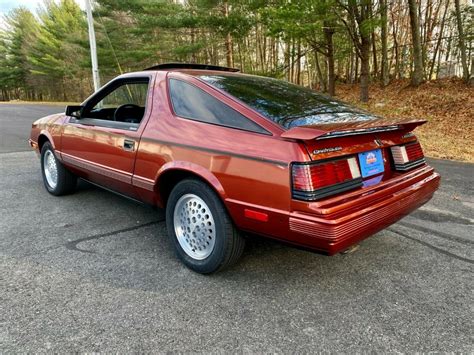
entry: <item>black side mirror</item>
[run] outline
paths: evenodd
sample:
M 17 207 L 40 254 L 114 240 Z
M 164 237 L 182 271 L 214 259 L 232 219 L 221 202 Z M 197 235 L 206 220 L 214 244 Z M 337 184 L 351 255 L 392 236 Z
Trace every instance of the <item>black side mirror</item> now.
M 79 119 L 80 117 L 81 119 L 81 114 L 83 107 L 84 106 L 76 105 L 70 105 L 66 106 L 65 114 L 68 116 L 74 117 Z

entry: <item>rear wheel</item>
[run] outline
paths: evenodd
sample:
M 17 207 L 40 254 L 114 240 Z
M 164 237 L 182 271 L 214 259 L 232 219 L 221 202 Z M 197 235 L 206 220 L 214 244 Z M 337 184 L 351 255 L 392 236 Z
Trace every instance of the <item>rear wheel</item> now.
M 218 271 L 236 262 L 243 252 L 245 241 L 233 224 L 220 199 L 210 187 L 201 181 L 193 179 L 187 179 L 177 184 L 171 192 L 166 209 L 166 216 L 168 233 L 176 249 L 178 256 L 186 266 L 199 273 L 207 274 Z
M 64 167 L 62 163 L 55 156 L 54 150 L 49 142 L 46 142 L 41 149 L 41 162 L 43 182 L 48 192 L 54 195 L 59 196 L 73 192 L 76 186 L 77 177 Z

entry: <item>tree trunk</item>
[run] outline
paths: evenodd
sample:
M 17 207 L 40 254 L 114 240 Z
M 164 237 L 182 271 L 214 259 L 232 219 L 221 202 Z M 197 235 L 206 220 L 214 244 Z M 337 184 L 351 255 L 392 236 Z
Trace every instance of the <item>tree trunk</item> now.
M 351 47 L 350 60 L 350 66 L 348 78 L 347 77 L 348 83 L 352 84 L 353 83 L 354 71 L 354 55 L 353 50 Z
M 249 52 L 250 45 L 249 42 L 249 37 L 245 37 L 243 41 L 244 48 L 243 49 L 244 53 L 244 57 L 248 60 L 250 71 L 255 71 L 255 65 L 253 61 L 253 59 L 250 53 Z
M 327 91 L 326 82 L 323 75 L 320 65 L 319 61 L 319 57 L 317 52 L 315 49 L 315 62 L 316 70 L 319 82 L 320 82 L 320 89 L 322 92 L 326 92 Z
M 211 46 L 211 52 L 210 50 L 211 58 L 211 64 L 215 65 L 219 65 L 219 50 L 220 46 L 217 43 L 213 42 L 213 43 Z
M 431 80 L 436 62 L 436 60 L 440 47 L 444 32 L 445 22 L 448 9 L 450 2 L 449 0 L 446 0 L 445 7 L 442 18 L 441 22 L 441 26 L 438 34 L 438 38 L 434 52 L 432 61 L 429 73 L 428 80 Z
M 378 77 L 378 64 L 376 46 L 376 39 L 375 32 L 373 32 L 371 36 L 372 42 L 372 49 L 373 67 L 373 77 L 376 78 Z
M 274 47 L 273 51 L 274 49 L 273 59 L 274 57 L 273 67 L 273 69 L 275 72 L 278 67 L 279 61 L 278 62 L 279 54 L 279 40 L 277 39 L 275 39 Z
M 297 54 L 296 73 L 296 83 L 299 85 L 301 85 L 301 43 L 300 39 L 298 39 L 297 44 Z
M 243 74 L 245 71 L 245 60 L 242 54 L 241 44 L 239 43 L 242 41 L 238 41 L 237 44 L 237 50 L 239 58 L 240 65 L 240 69 Z
M 335 94 L 335 70 L 334 55 L 333 36 L 335 31 L 333 27 L 325 26 L 324 31 L 325 38 L 326 44 L 326 53 L 328 73 L 328 77 L 327 81 L 328 85 L 328 91 L 329 95 L 334 96 Z
M 264 72 L 265 71 L 264 67 L 265 59 L 265 53 L 264 36 L 262 35 L 261 26 L 257 25 L 256 28 L 256 52 L 257 64 L 257 68 L 259 67 L 260 72 Z
M 370 52 L 372 33 L 367 31 L 365 27 L 366 21 L 371 19 L 372 9 L 372 1 L 370 0 L 361 1 L 353 0 L 348 0 L 347 6 L 342 7 L 347 10 L 350 22 L 344 22 L 345 25 L 353 42 L 357 55 L 361 61 L 360 88 L 360 100 L 363 102 L 367 102 L 369 98 L 370 61 Z
M 361 47 L 361 63 L 360 86 L 360 100 L 363 102 L 368 102 L 369 98 L 369 83 L 370 69 L 369 65 L 370 55 L 370 37 L 364 36 L 360 39 L 362 40 Z
M 197 63 L 196 53 L 194 48 L 195 40 L 195 29 L 193 26 L 191 29 L 191 34 L 190 32 L 191 38 L 191 42 L 193 50 L 192 54 L 191 55 L 191 62 L 193 63 Z
M 424 22 L 422 26 L 421 22 L 423 18 L 421 14 L 422 12 L 420 4 L 419 9 L 419 17 L 421 33 L 420 32 L 420 37 L 422 52 L 423 71 L 425 69 L 427 61 L 427 56 L 428 48 L 430 44 L 429 31 L 430 23 L 432 12 L 433 5 L 431 0 L 426 0 L 426 4 L 424 4 L 425 9 L 424 14 Z M 426 73 L 424 71 L 423 76 L 426 77 Z M 433 19 L 434 22 L 438 19 Z
M 291 62 L 290 55 L 291 57 L 290 48 L 290 42 L 288 39 L 285 43 L 284 62 L 286 70 L 286 74 L 287 80 L 291 82 L 291 74 L 290 70 Z
M 349 57 L 345 62 L 345 73 L 344 75 L 345 79 L 345 83 L 348 83 L 349 81 L 350 74 L 352 61 L 352 51 Z
M 294 83 L 295 81 L 295 41 L 292 37 L 289 44 L 290 48 L 290 82 Z
M 357 55 L 355 55 L 355 66 L 354 81 L 352 82 L 357 82 L 359 75 L 359 56 Z
M 229 32 L 226 36 L 225 47 L 226 45 L 226 62 L 228 67 L 232 67 L 234 66 L 233 55 L 233 46 L 232 37 L 230 33 Z
M 421 43 L 420 34 L 420 30 L 418 13 L 418 9 L 416 0 L 408 0 L 410 20 L 411 31 L 413 50 L 413 63 L 414 67 L 412 72 L 411 83 L 414 86 L 419 86 L 423 81 L 423 60 Z
M 229 32 L 228 34 L 227 32 L 225 41 L 226 57 L 226 62 L 228 67 L 233 67 L 233 45 L 232 36 Z M 229 6 L 227 1 L 225 1 L 223 11 L 226 18 L 229 16 Z
M 373 76 L 374 78 L 378 77 L 378 63 L 377 56 L 376 41 L 376 37 L 374 29 L 373 31 L 372 29 L 371 38 L 373 65 Z M 368 14 L 370 19 L 373 19 L 373 14 L 372 7 L 371 5 L 368 9 Z
M 471 74 L 468 85 L 472 87 L 474 87 L 474 57 L 470 57 L 472 58 L 471 61 Z
M 462 23 L 462 18 L 460 6 L 460 0 L 454 0 L 455 7 L 456 21 L 457 28 L 458 32 L 458 43 L 461 55 L 461 62 L 463 70 L 463 79 L 465 83 L 469 83 L 469 71 L 467 58 L 464 33 Z
M 395 78 L 400 79 L 401 77 L 400 53 L 398 39 L 397 23 L 395 22 L 395 18 L 394 14 L 393 9 L 391 9 L 390 14 L 391 14 L 392 26 L 393 45 L 395 60 Z
M 389 71 L 388 60 L 387 37 L 387 0 L 381 0 L 380 4 L 381 20 L 381 38 L 382 52 L 381 73 L 382 85 L 386 87 L 389 83 Z

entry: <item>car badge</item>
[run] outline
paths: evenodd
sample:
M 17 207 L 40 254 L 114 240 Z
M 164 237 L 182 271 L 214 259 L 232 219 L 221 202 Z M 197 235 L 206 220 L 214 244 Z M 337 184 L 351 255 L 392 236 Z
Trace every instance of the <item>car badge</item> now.
M 374 139 L 375 144 L 380 147 L 383 145 L 382 141 L 380 139 L 376 138 L 377 139 Z
M 314 155 L 319 154 L 334 152 L 342 150 L 342 147 L 338 146 L 336 147 L 330 147 L 321 149 L 317 149 L 313 150 L 313 153 Z

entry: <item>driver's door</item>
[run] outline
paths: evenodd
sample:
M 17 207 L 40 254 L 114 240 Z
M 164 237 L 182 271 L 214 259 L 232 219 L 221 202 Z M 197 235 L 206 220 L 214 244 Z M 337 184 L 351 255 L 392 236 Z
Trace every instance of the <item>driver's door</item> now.
M 137 197 L 131 183 L 136 154 L 140 138 L 150 114 L 147 104 L 152 102 L 151 77 L 133 77 L 131 78 L 114 80 L 86 101 L 79 118 L 69 117 L 62 134 L 61 155 L 64 163 L 74 170 L 81 177 L 105 187 L 132 197 Z

